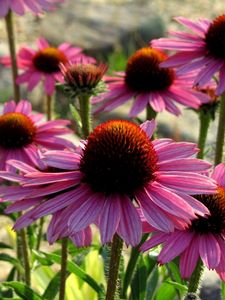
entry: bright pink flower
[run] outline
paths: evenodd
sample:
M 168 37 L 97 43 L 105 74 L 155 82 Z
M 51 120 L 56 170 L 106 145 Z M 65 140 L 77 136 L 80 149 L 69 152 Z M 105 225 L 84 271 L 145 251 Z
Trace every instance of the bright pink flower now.
M 12 204 L 7 207 L 5 211 L 8 214 L 27 210 L 38 205 L 42 202 L 48 200 L 49 195 L 39 193 L 38 197 L 36 197 L 34 188 L 14 185 L 9 188 L 9 186 L 0 186 L 0 194 L 4 194 L 4 197 L 0 199 L 2 202 L 9 201 L 5 199 L 9 199 Z M 68 228 L 65 223 L 59 222 L 63 209 L 58 208 L 57 212 L 52 212 L 52 218 L 48 226 L 47 233 L 47 239 L 50 244 L 52 244 L 57 240 L 61 239 L 65 237 L 69 237 L 77 247 L 89 246 L 92 241 L 92 235 L 90 227 L 85 228 L 78 232 L 68 232 Z M 7 171 L 3 171 L 4 177 L 13 181 L 23 183 L 26 179 L 26 174 L 33 172 L 37 172 L 38 170 L 20 161 L 9 160 L 7 163 L 9 167 L 17 168 L 19 170 L 19 174 L 15 174 Z M 30 225 L 33 221 L 32 216 L 29 217 L 29 211 L 25 216 L 26 222 L 24 224 L 24 216 L 18 218 L 14 226 L 15 231 L 16 230 L 26 225 L 27 221 Z M 47 172 L 46 166 L 42 161 L 42 165 L 38 165 L 42 172 Z M 56 188 L 55 192 L 62 189 L 63 184 L 57 184 L 52 186 Z M 36 189 L 42 188 L 42 186 L 36 187 Z M 52 198 L 55 194 L 50 193 Z M 55 204 L 58 204 L 57 198 Z
M 151 41 L 151 45 L 159 49 L 175 50 L 177 53 L 169 57 L 166 61 L 160 65 L 167 68 L 170 67 L 179 67 L 178 74 L 184 74 L 191 71 L 200 69 L 193 84 L 201 86 L 205 84 L 219 71 L 219 82 L 216 90 L 216 94 L 219 95 L 225 91 L 225 45 L 224 41 L 225 25 L 225 15 L 221 15 L 212 21 L 205 19 L 199 19 L 198 21 L 194 22 L 182 17 L 175 18 L 176 21 L 190 29 L 193 33 L 171 31 L 172 38 L 163 38 Z
M 194 91 L 191 88 L 193 84 L 193 75 L 178 75 L 175 70 L 168 68 L 162 68 L 158 65 L 168 57 L 165 54 L 158 50 L 148 47 L 139 50 L 130 57 L 127 63 L 126 71 L 118 73 L 118 77 L 110 77 L 106 78 L 106 82 L 108 82 L 108 87 L 109 91 L 98 96 L 92 99 L 92 104 L 100 104 L 95 112 L 109 111 L 123 104 L 132 98 L 134 98 L 134 102 L 130 112 L 131 117 L 137 116 L 141 112 L 148 106 L 150 105 L 154 111 L 159 112 L 166 110 L 173 114 L 178 115 L 181 113 L 180 109 L 174 104 L 177 103 L 197 109 L 201 104 L 209 101 L 208 97 L 200 92 Z
M 74 147 L 71 142 L 58 136 L 70 133 L 70 130 L 64 126 L 71 124 L 66 120 L 57 120 L 45 122 L 39 122 L 43 118 L 43 114 L 33 114 L 31 104 L 25 100 L 21 100 L 17 105 L 13 100 L 5 103 L 2 116 L 0 114 L 0 170 L 4 170 L 6 167 L 6 160 L 16 158 L 16 159 L 32 165 L 39 165 L 38 149 L 64 149 L 67 147 Z
M 48 201 L 39 203 L 22 216 L 22 220 L 16 228 L 26 226 L 35 220 L 49 214 L 54 214 L 60 210 L 64 210 L 57 216 L 57 220 L 64 229 L 67 225 L 70 233 L 82 230 L 91 224 L 96 223 L 100 229 L 102 244 L 111 241 L 116 232 L 127 244 L 136 245 L 140 240 L 142 233 L 141 220 L 136 208 L 140 207 L 145 217 L 150 224 L 159 229 L 166 232 L 174 231 L 175 228 L 185 228 L 197 214 L 202 216 L 208 213 L 208 209 L 190 195 L 215 192 L 215 186 L 212 180 L 199 173 L 209 168 L 211 164 L 191 157 L 198 152 L 195 144 L 183 142 L 175 142 L 169 139 L 150 140 L 155 127 L 155 121 L 147 121 L 140 127 L 133 123 L 126 121 L 118 121 L 114 120 L 102 124 L 96 127 L 80 150 L 75 152 L 69 151 L 49 151 L 43 154 L 43 161 L 51 168 L 56 168 L 62 171 L 44 173 L 40 171 L 28 172 L 20 183 L 31 190 L 30 198 L 48 195 Z M 9 172 L 1 172 L 1 177 L 15 181 L 20 181 L 14 175 L 10 176 Z M 1 195 L 5 200 L 13 199 L 9 189 Z M 16 194 L 14 200 L 21 200 L 21 196 Z
M 151 238 L 142 246 L 142 250 L 145 251 L 162 243 L 163 244 L 163 248 L 158 257 L 159 264 L 164 264 L 174 259 L 175 257 L 180 256 L 180 270 L 183 278 L 189 278 L 193 272 L 199 259 L 201 259 L 208 269 L 215 269 L 223 281 L 225 281 L 225 259 L 224 255 L 225 251 L 225 164 L 219 164 L 215 169 L 211 177 L 218 183 L 216 195 L 205 195 L 205 194 L 195 197 L 210 210 L 210 215 L 208 218 L 200 217 L 197 219 L 193 220 L 190 226 L 184 230 L 176 230 L 172 233 L 161 232 L 156 230 Z
M 51 95 L 55 92 L 55 83 L 58 81 L 63 81 L 63 79 L 60 70 L 60 63 L 66 64 L 69 62 L 94 62 L 95 59 L 84 55 L 81 48 L 74 47 L 68 43 L 64 43 L 60 45 L 56 48 L 51 46 L 44 38 L 39 38 L 37 41 L 38 50 L 35 50 L 29 47 L 22 47 L 19 51 L 17 55 L 17 59 L 18 67 L 25 71 L 16 79 L 18 84 L 28 83 L 28 91 L 32 91 L 38 84 L 40 82 L 44 79 L 44 87 L 46 94 Z M 8 57 L 2 57 L 0 61 L 3 64 L 8 67 L 11 65 L 10 58 Z
M 56 8 L 55 4 L 64 2 L 64 0 L 0 0 L 0 18 L 5 17 L 9 11 L 10 9 L 14 12 L 19 15 L 24 15 L 26 11 L 27 10 L 28 10 L 36 14 L 42 13 L 43 11 L 52 10 Z

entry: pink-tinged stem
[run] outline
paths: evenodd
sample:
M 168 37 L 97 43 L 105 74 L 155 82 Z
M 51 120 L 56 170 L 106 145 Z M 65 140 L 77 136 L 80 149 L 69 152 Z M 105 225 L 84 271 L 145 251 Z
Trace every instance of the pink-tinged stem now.
M 65 290 L 67 274 L 67 261 L 68 253 L 67 255 L 68 240 L 69 239 L 66 238 L 62 239 L 61 256 L 61 272 L 60 285 L 59 296 L 59 300 L 64 300 L 65 298 Z
M 116 233 L 113 238 L 113 240 L 111 248 L 111 253 L 109 271 L 109 275 L 107 285 L 107 289 L 106 296 L 105 300 L 114 300 L 116 292 L 117 284 L 119 269 L 121 254 L 122 252 L 123 242 L 122 240 Z
M 215 161 L 215 165 L 216 165 L 222 162 L 223 156 L 224 137 L 225 131 L 225 93 L 221 96 L 220 107 L 219 120 L 218 127 L 216 144 Z
M 14 100 L 17 102 L 19 102 L 20 98 L 20 88 L 18 84 L 17 86 L 16 79 L 18 75 L 18 72 L 16 56 L 15 41 L 14 31 L 13 24 L 13 17 L 12 12 L 10 9 L 9 11 L 5 18 L 6 24 L 7 33 L 8 37 L 8 41 L 10 53 L 12 68 L 12 75 L 14 91 Z

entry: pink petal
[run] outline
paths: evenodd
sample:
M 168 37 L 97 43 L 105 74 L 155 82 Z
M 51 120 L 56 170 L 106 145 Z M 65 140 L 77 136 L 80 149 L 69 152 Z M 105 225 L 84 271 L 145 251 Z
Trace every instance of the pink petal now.
M 180 255 L 189 245 L 193 237 L 193 233 L 182 231 L 175 231 L 174 233 L 170 235 L 170 237 L 165 243 L 163 248 L 158 257 L 159 262 L 162 264 L 164 264 L 172 260 L 176 257 Z
M 101 238 L 102 244 L 113 241 L 112 240 L 113 236 L 115 233 L 117 229 L 120 220 L 121 214 L 121 209 L 120 204 L 121 200 L 119 196 L 119 195 L 114 194 L 116 195 L 109 195 L 106 200 L 103 209 L 102 213 L 100 217 L 100 221 L 99 226 L 101 234 Z
M 192 240 L 189 245 L 181 255 L 180 258 L 180 270 L 182 278 L 188 279 L 189 278 L 190 278 L 193 272 L 194 271 L 199 258 L 199 239 L 194 236 Z
M 123 198 L 121 195 L 121 216 L 117 232 L 125 242 L 125 243 L 129 245 L 136 246 L 140 241 L 142 233 L 142 227 L 140 218 L 136 209 L 129 198 L 128 197 L 124 195 Z
M 207 234 L 201 235 L 199 239 L 199 253 L 201 257 L 202 260 L 207 267 L 209 269 L 213 269 L 217 267 L 220 261 L 221 253 L 220 247 L 217 240 L 214 236 L 213 234 L 209 233 Z

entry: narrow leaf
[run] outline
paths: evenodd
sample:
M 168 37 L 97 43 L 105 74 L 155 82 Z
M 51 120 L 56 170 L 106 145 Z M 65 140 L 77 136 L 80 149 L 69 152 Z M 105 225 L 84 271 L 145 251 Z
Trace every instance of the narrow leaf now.
M 12 288 L 18 296 L 25 300 L 43 300 L 43 298 L 31 289 L 31 288 L 24 284 L 20 282 L 14 281 L 10 282 L 3 282 L 2 285 L 8 287 Z

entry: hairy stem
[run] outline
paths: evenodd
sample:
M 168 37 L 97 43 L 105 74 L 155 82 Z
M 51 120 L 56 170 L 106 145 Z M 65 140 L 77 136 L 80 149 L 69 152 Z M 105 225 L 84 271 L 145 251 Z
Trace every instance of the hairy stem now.
M 199 114 L 200 125 L 199 136 L 198 143 L 198 147 L 200 150 L 197 156 L 199 159 L 203 159 L 204 158 L 205 146 L 207 135 L 210 123 L 211 118 L 210 114 L 201 110 Z
M 8 43 L 10 52 L 10 55 L 12 67 L 12 75 L 14 91 L 14 100 L 17 102 L 19 102 L 20 98 L 20 88 L 18 84 L 17 86 L 16 80 L 18 75 L 18 71 L 16 55 L 15 42 L 15 38 L 13 24 L 13 17 L 12 12 L 10 9 L 9 11 L 5 18 L 6 23 L 6 27 L 8 39 Z
M 202 262 L 200 258 L 195 269 L 190 279 L 188 289 L 188 294 L 195 295 L 198 297 L 198 291 L 201 277 L 203 273 L 204 267 L 203 263 Z
M 39 219 L 41 220 L 40 221 L 38 227 L 38 233 L 37 237 L 36 250 L 39 250 L 40 248 L 42 238 L 43 230 L 44 221 L 44 217 L 43 217 Z
M 106 296 L 105 300 L 113 300 L 115 299 L 115 295 L 116 293 L 118 276 L 120 261 L 122 251 L 123 243 L 122 239 L 116 234 L 115 234 L 113 238 L 113 240 L 111 248 L 111 253 L 109 269 L 109 275 L 107 285 L 107 289 Z
M 224 136 L 225 132 L 225 93 L 224 93 L 221 98 L 220 105 L 219 121 L 218 126 L 217 137 L 216 144 L 215 161 L 215 165 L 219 164 L 222 160 L 223 156 Z
M 29 256 L 28 247 L 27 237 L 25 228 L 24 228 L 20 230 L 21 238 L 22 247 L 23 257 L 24 266 L 25 274 L 25 281 L 26 285 L 30 286 L 31 284 L 31 272 Z
M 46 111 L 47 119 L 49 122 L 52 118 L 53 108 L 53 96 L 46 94 Z
M 156 118 L 157 114 L 152 108 L 149 104 L 146 109 L 146 120 L 151 120 Z
M 80 115 L 82 124 L 82 132 L 83 138 L 87 138 L 88 137 L 91 130 L 91 124 L 90 107 L 90 96 L 88 95 L 81 95 L 83 96 L 79 96 L 80 111 Z

